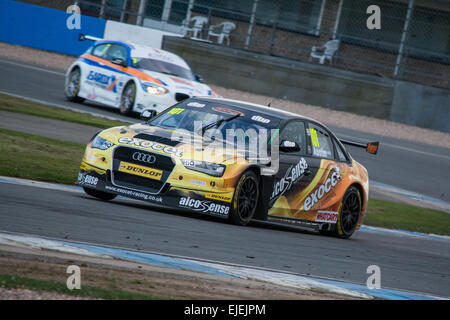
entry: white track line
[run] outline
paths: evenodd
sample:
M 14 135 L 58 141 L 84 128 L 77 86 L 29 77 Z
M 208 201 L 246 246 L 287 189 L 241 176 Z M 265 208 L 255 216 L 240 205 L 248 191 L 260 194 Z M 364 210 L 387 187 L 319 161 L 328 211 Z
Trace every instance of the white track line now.
M 115 121 L 134 123 L 135 122 L 119 118 L 108 116 L 101 114 L 83 110 L 72 107 L 66 106 L 67 105 L 53 103 L 37 99 L 24 96 L 10 93 L 3 91 L 0 90 L 0 94 L 3 94 L 33 102 L 60 108 L 67 110 L 84 114 L 88 114 L 93 116 L 102 118 Z
M 3 63 L 18 66 L 24 68 L 26 68 L 39 71 L 55 74 L 64 76 L 66 74 L 63 72 L 55 71 L 42 68 L 41 67 L 33 66 L 27 64 L 23 64 L 6 60 L 0 59 L 0 63 Z

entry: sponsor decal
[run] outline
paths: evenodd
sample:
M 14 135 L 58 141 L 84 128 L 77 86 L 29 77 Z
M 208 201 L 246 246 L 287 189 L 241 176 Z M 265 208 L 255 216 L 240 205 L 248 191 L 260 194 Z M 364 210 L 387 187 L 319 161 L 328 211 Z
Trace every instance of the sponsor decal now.
M 266 124 L 270 122 L 270 119 L 267 119 L 260 116 L 255 116 L 257 115 L 253 116 L 252 115 L 251 119 L 258 122 L 264 123 Z
M 193 179 L 192 180 L 191 178 L 190 183 L 202 186 L 206 186 L 206 182 L 204 181 Z
M 156 161 L 156 157 L 154 155 L 146 153 L 138 152 L 134 152 L 132 156 L 132 159 L 137 161 L 144 162 L 150 164 L 154 163 Z
M 206 105 L 204 104 L 202 104 L 197 102 L 191 102 L 186 105 L 188 106 L 198 108 L 202 108 Z
M 336 223 L 337 221 L 338 216 L 338 212 L 328 211 L 318 211 L 315 221 L 317 222 Z
M 271 201 L 278 198 L 291 188 L 293 184 L 297 182 L 303 176 L 305 171 L 309 167 L 305 159 L 301 158 L 299 162 L 295 165 L 290 166 L 286 172 L 284 177 L 278 181 L 276 181 L 274 185 L 272 194 L 270 199 Z
M 185 109 L 181 108 L 172 108 L 169 112 L 168 110 L 168 114 L 178 114 L 182 113 Z
M 205 193 L 205 197 L 209 199 L 217 200 L 226 202 L 230 203 L 232 199 L 232 196 L 225 195 L 214 193 Z
M 163 171 L 134 164 L 122 161 L 121 161 L 119 165 L 119 171 L 127 173 L 144 177 L 156 180 L 160 180 L 162 176 Z
M 178 157 L 182 157 L 184 151 L 185 150 L 176 148 L 162 144 L 146 140 L 134 138 L 124 137 L 120 137 L 117 142 L 130 145 L 140 146 L 138 147 L 148 148 L 152 149 L 156 151 L 161 151 L 165 153 L 170 155 L 174 154 Z
M 221 107 L 213 107 L 212 110 L 222 113 L 229 114 L 234 114 L 232 115 L 240 114 L 241 116 L 245 116 L 245 114 L 239 111 L 234 110 L 229 108 Z
M 115 76 L 109 76 L 102 73 L 91 71 L 90 71 L 87 77 L 87 80 L 101 87 L 105 88 L 110 91 L 116 92 L 117 90 L 117 80 Z
M 335 187 L 342 178 L 338 167 L 336 167 L 336 171 L 332 173 L 331 177 L 327 178 L 324 184 L 320 185 L 317 189 L 306 198 L 304 202 L 304 211 L 308 211 L 317 203 L 327 194 L 329 193 L 331 189 Z
M 98 185 L 97 184 L 99 179 L 96 177 L 83 173 L 79 173 L 78 176 L 78 182 L 81 184 L 86 184 L 94 186 Z
M 206 213 L 212 213 L 224 215 L 228 215 L 230 207 L 229 206 L 213 203 L 209 201 L 195 199 L 188 197 L 181 197 L 179 202 L 179 206 L 183 208 L 187 208 L 196 211 Z
M 157 197 L 140 192 L 136 192 L 136 191 L 119 188 L 112 186 L 107 186 L 109 185 L 105 186 L 105 190 L 113 191 L 113 192 L 122 194 L 126 196 L 130 196 L 141 199 L 155 202 L 162 203 L 162 197 Z
M 311 141 L 313 146 L 318 148 L 320 147 L 319 142 L 317 135 L 317 131 L 314 129 L 313 128 L 309 129 L 309 130 L 311 138 Z

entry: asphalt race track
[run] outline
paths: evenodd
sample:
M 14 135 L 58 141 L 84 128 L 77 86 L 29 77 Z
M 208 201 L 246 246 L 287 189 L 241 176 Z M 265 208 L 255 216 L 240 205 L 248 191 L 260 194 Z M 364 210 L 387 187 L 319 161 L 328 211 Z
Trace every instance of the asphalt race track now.
M 120 199 L 105 203 L 78 192 L 67 192 L 0 182 L 0 230 L 75 241 L 198 258 L 281 270 L 360 283 L 364 284 L 369 276 L 366 272 L 368 265 L 378 265 L 381 269 L 381 287 L 408 290 L 446 297 L 450 297 L 450 241 L 359 231 L 349 241 L 252 223 L 249 227 L 237 227 L 212 218 L 153 208 L 145 203 Z M 340 136 L 381 141 L 382 146 L 378 155 L 374 157 L 358 150 L 351 150 L 352 155 L 368 168 L 371 179 L 450 202 L 448 175 L 450 171 L 450 149 L 442 148 L 385 137 L 378 137 L 341 128 L 332 128 Z M 59 72 L 45 72 L 36 67 L 24 67 L 0 60 L 0 91 L 130 120 L 119 115 L 116 111 L 92 105 L 70 103 L 63 97 L 63 75 Z
M 351 240 L 344 240 L 296 231 L 261 226 L 254 223 L 247 227 L 238 227 L 213 218 L 161 209 L 155 210 L 147 203 L 121 199 L 105 202 L 90 197 L 81 192 L 66 192 L 12 184 L 0 183 L 0 230 L 42 236 L 71 241 L 78 241 L 151 252 L 156 252 L 280 270 L 355 282 L 365 284 L 368 276 L 366 270 L 369 265 L 378 265 L 381 269 L 381 287 L 408 290 L 450 297 L 450 241 L 424 239 L 366 232 L 357 232 Z

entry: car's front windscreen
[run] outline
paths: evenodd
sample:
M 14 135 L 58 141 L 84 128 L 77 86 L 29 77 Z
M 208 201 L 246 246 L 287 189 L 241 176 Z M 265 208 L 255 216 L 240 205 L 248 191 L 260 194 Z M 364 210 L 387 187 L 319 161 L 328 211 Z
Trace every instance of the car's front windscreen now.
M 178 65 L 163 61 L 155 59 L 145 58 L 133 58 L 133 67 L 140 69 L 162 73 L 194 81 L 195 81 L 195 77 L 193 73 L 190 69 L 184 68 Z
M 233 135 L 244 133 L 244 134 L 260 136 L 265 134 L 268 140 L 273 132 L 270 130 L 277 127 L 279 120 L 268 116 L 257 114 L 251 111 L 241 109 L 228 106 L 219 105 L 211 103 L 207 105 L 199 102 L 184 102 L 170 108 L 149 121 L 147 124 L 173 130 L 180 129 L 186 130 L 190 132 L 226 141 L 230 139 Z M 191 107 L 188 105 L 197 105 L 197 107 Z

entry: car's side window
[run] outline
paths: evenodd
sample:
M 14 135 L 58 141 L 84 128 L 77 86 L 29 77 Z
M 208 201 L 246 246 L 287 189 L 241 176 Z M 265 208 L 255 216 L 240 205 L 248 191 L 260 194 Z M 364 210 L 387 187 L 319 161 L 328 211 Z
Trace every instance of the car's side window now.
M 111 44 L 111 45 L 107 51 L 105 57 L 103 57 L 109 61 L 113 61 L 115 59 L 121 59 L 125 61 L 127 61 L 127 51 L 125 47 L 121 45 L 117 44 Z
M 107 51 L 111 45 L 112 44 L 100 44 L 95 47 L 92 52 L 92 55 L 105 59 L 105 56 Z
M 302 121 L 290 121 L 281 131 L 280 138 L 280 142 L 284 140 L 295 142 L 300 146 L 300 151 L 295 153 L 299 155 L 306 155 L 307 146 L 306 137 L 305 123 Z
M 310 123 L 309 128 L 310 135 L 311 139 L 312 151 L 313 156 L 330 159 L 334 159 L 334 155 L 332 141 L 329 135 L 325 129 L 313 123 Z
M 338 142 L 333 139 L 336 148 L 337 154 L 337 160 L 340 161 L 344 162 L 348 161 L 347 157 L 346 157 L 345 153 L 342 149 Z

